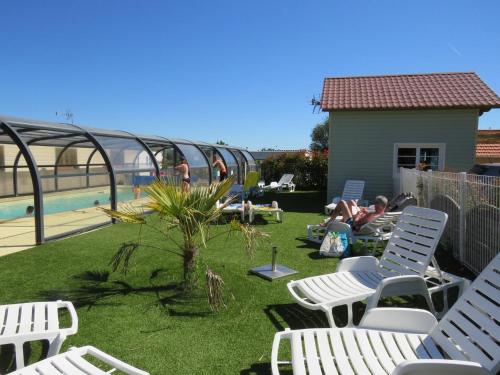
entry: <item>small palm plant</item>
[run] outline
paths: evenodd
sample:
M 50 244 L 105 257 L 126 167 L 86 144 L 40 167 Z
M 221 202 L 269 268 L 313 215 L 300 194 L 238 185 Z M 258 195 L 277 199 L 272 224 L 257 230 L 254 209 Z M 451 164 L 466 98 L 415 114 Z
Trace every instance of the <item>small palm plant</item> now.
M 209 240 L 216 236 L 211 236 L 211 226 L 222 216 L 223 210 L 234 199 L 228 199 L 223 205 L 216 205 L 220 200 L 227 195 L 233 183 L 231 178 L 219 183 L 214 183 L 209 186 L 200 186 L 192 187 L 189 192 L 182 191 L 181 187 L 172 181 L 158 181 L 144 188 L 150 199 L 144 208 L 152 210 L 158 214 L 160 220 L 148 220 L 142 209 L 135 208 L 130 205 L 125 205 L 118 211 L 103 209 L 109 216 L 128 223 L 132 223 L 150 227 L 162 234 L 170 245 L 174 245 L 179 251 L 172 250 L 172 248 L 161 248 L 168 252 L 180 255 L 183 260 L 183 285 L 186 290 L 192 290 L 196 285 L 197 279 L 196 275 L 197 263 L 200 249 L 205 248 Z M 228 233 L 238 232 L 242 234 L 246 248 L 250 255 L 254 252 L 260 240 L 268 236 L 266 233 L 257 230 L 251 226 L 232 221 L 229 226 Z M 141 243 L 141 229 L 138 242 L 124 242 L 110 262 L 114 271 L 121 268 L 126 272 L 131 258 L 139 248 L 153 247 Z M 207 283 L 208 297 L 211 307 L 216 310 L 223 304 L 221 290 L 223 283 L 221 277 L 207 267 L 205 275 Z M 172 237 L 177 230 L 182 236 L 182 242 L 177 241 Z

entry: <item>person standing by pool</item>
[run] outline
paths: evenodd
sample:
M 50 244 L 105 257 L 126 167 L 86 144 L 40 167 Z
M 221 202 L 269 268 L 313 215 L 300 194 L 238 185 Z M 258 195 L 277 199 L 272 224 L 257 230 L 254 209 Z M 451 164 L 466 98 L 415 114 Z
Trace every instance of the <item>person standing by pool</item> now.
M 189 166 L 186 159 L 181 159 L 181 163 L 177 166 L 175 168 L 182 177 L 182 191 L 187 192 L 189 191 L 190 185 L 190 179 Z
M 213 158 L 213 167 L 218 169 L 219 171 L 219 182 L 222 182 L 226 177 L 227 179 L 227 170 L 224 164 L 221 159 L 217 158 L 217 157 L 214 153 Z

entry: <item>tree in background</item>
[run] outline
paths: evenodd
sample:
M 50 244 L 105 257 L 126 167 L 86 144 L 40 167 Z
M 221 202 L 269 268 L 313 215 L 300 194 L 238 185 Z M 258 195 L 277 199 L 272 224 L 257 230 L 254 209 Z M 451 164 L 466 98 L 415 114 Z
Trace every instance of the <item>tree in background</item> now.
M 216 144 L 221 145 L 228 145 L 227 143 L 222 140 L 218 140 L 217 139 Z
M 311 133 L 311 140 L 310 149 L 313 151 L 323 151 L 328 150 L 329 146 L 329 122 L 327 117 L 321 122 L 316 125 L 313 129 Z

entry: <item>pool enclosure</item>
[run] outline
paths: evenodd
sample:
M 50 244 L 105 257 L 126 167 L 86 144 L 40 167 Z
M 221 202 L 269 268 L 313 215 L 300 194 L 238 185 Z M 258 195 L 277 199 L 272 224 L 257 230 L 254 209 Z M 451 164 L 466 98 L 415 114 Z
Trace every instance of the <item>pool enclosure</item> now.
M 158 177 L 178 181 L 179 177 L 174 171 L 174 166 L 186 159 L 190 167 L 192 185 L 206 185 L 218 179 L 217 170 L 212 169 L 212 160 L 214 156 L 222 160 L 230 176 L 234 176 L 236 183 L 244 183 L 247 173 L 256 170 L 256 164 L 250 153 L 240 148 L 150 135 L 134 134 L 125 131 L 107 130 L 69 124 L 55 123 L 0 116 L 0 245 L 3 239 L 24 235 L 18 227 L 30 228 L 36 244 L 106 224 L 111 221 L 98 207 L 119 208 L 119 203 L 128 203 L 139 207 L 144 201 L 144 192 L 141 196 L 141 186 L 152 182 Z M 22 223 L 12 230 L 14 222 Z

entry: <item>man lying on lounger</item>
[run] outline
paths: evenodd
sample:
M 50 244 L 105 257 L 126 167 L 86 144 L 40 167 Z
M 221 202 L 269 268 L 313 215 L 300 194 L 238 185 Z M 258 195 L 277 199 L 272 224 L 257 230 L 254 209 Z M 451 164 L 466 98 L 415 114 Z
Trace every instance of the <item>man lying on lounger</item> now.
M 388 201 L 385 196 L 380 195 L 375 198 L 373 210 L 363 207 L 359 207 L 355 201 L 340 201 L 330 215 L 330 219 L 326 222 L 320 225 L 326 227 L 331 222 L 336 220 L 337 216 L 342 216 L 342 221 L 350 225 L 353 231 L 357 231 L 363 225 L 374 220 L 384 214 Z

